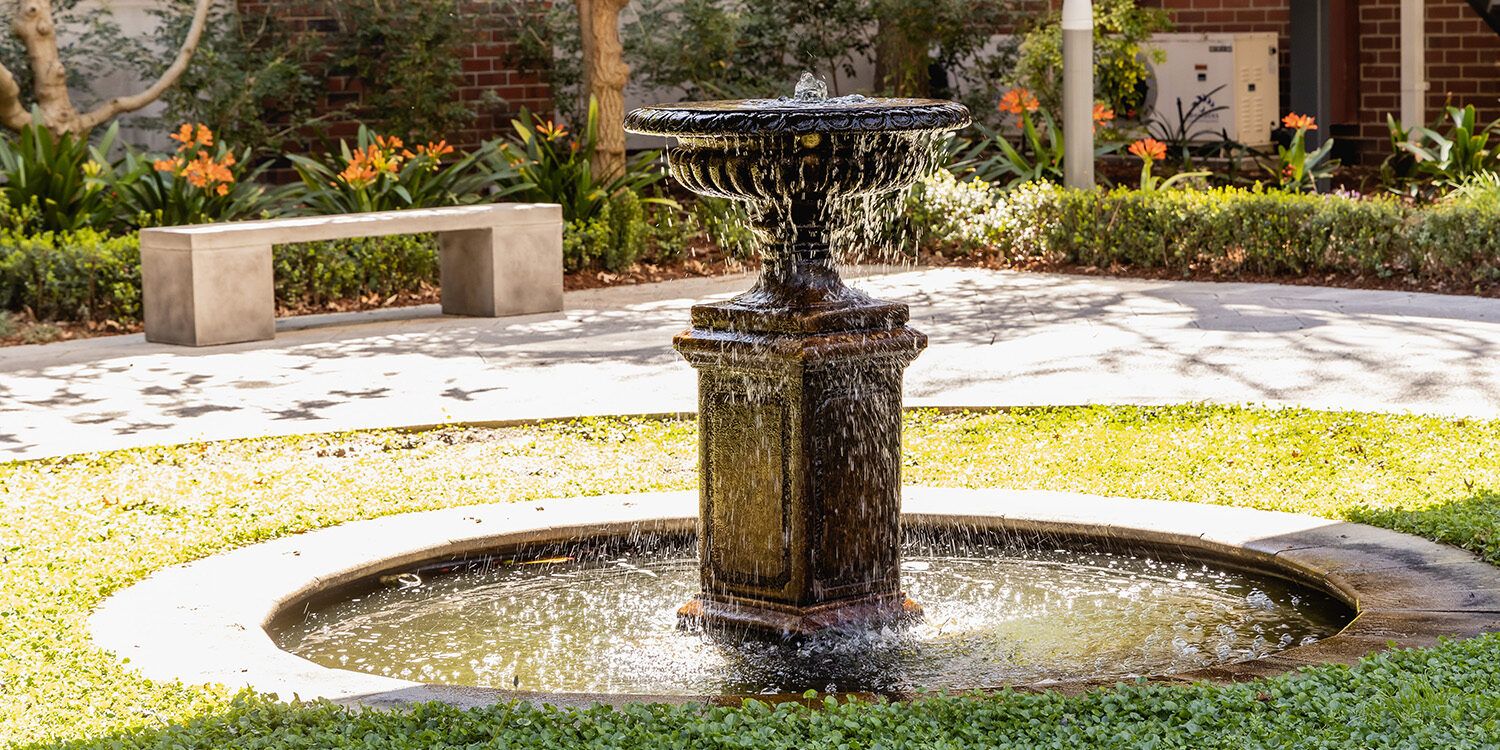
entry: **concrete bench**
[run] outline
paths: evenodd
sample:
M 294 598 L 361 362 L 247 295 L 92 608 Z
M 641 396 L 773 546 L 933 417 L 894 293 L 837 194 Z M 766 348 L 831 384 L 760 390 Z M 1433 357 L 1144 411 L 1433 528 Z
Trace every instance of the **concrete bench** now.
M 145 335 L 152 342 L 198 346 L 273 339 L 275 326 L 272 246 L 278 244 L 430 232 L 438 235 L 442 310 L 446 314 L 489 317 L 560 311 L 562 307 L 562 213 L 557 204 L 494 204 L 143 229 L 140 234 Z

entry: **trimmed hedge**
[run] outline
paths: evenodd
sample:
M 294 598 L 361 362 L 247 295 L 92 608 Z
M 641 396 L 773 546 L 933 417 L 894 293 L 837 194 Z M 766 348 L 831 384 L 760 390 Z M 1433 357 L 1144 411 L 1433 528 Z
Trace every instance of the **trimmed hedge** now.
M 276 246 L 274 250 L 274 273 L 276 298 L 279 304 L 291 306 L 326 304 L 336 300 L 354 298 L 372 294 L 386 296 L 419 289 L 424 285 L 435 285 L 439 282 L 438 248 L 435 234 L 421 234 L 349 239 Z
M 123 322 L 137 320 L 141 313 L 139 245 L 135 235 L 113 236 L 88 229 L 70 233 L 46 233 L 29 235 L 8 231 L 0 234 L 0 310 L 30 310 L 39 320 L 114 320 Z
M 0 310 L 29 310 L 40 320 L 54 320 L 135 322 L 141 317 L 140 265 L 139 244 L 135 235 L 115 236 L 88 229 L 75 232 L 26 235 L 13 232 L 0 233 Z M 438 281 L 438 258 L 436 242 L 432 234 L 339 240 L 278 246 L 273 250 L 276 300 L 290 306 L 315 305 L 372 294 L 386 295 L 415 290 Z
M 1075 190 L 1037 183 L 1002 193 L 978 181 L 964 183 L 940 176 L 925 182 L 914 198 L 916 216 L 928 240 L 959 253 L 997 251 L 1012 259 L 1039 258 L 1052 262 L 1104 267 L 1116 266 L 1220 274 L 1245 273 L 1278 276 L 1336 273 L 1387 277 L 1400 276 L 1466 287 L 1500 283 L 1500 197 L 1486 193 L 1429 206 L 1414 206 L 1393 198 L 1281 193 L 1256 189 L 1169 190 L 1149 192 L 1127 189 Z

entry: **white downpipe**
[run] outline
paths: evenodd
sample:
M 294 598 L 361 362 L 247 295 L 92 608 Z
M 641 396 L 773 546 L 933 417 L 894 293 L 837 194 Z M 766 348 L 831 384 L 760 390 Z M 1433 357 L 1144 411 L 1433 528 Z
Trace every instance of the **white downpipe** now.
M 1424 110 L 1425 96 L 1428 86 L 1425 73 L 1425 37 L 1424 0 L 1402 0 L 1400 10 L 1400 119 L 1403 126 L 1408 128 L 1426 124 L 1426 115 Z
M 1064 0 L 1061 19 L 1063 42 L 1063 101 L 1062 126 L 1064 141 L 1064 180 L 1067 187 L 1090 188 L 1095 187 L 1094 162 L 1093 104 L 1094 100 L 1093 57 L 1093 24 L 1091 0 Z

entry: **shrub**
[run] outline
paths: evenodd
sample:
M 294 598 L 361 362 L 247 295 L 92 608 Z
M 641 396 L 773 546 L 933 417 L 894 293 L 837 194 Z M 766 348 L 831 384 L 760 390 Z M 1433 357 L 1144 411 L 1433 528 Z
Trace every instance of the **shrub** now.
M 413 291 L 438 283 L 438 251 L 435 236 L 426 234 L 347 239 L 275 246 L 274 251 L 274 270 L 276 301 L 283 306 L 316 306 L 339 300 L 374 295 L 384 296 Z
M 223 142 L 216 143 L 214 133 L 205 125 L 184 123 L 170 137 L 180 144 L 174 155 L 139 154 L 128 148 L 120 168 L 106 171 L 103 178 L 117 196 L 120 214 L 114 223 L 128 229 L 143 227 L 207 223 L 259 217 L 271 211 L 275 197 L 255 181 L 268 165 L 264 163 L 253 169 L 246 167 L 252 153 L 249 147 L 237 155 Z M 103 162 L 102 154 L 96 152 L 95 161 Z
M 574 219 L 567 224 L 564 238 L 564 256 L 566 268 L 570 271 L 596 267 L 611 271 L 620 271 L 632 265 L 644 250 L 650 230 L 646 224 L 641 199 L 632 191 L 624 190 L 606 199 L 592 219 Z
M 436 140 L 472 123 L 476 115 L 470 105 L 500 104 L 499 98 L 470 102 L 459 95 L 463 76 L 460 65 L 472 33 L 457 0 L 342 0 L 327 4 L 339 21 L 340 31 L 330 39 L 336 72 L 349 72 L 363 83 L 364 99 L 363 113 L 380 118 L 380 129 L 409 139 Z
M 603 182 L 595 182 L 590 163 L 598 145 L 598 103 L 591 99 L 583 129 L 575 134 L 553 121 L 540 121 L 524 108 L 518 119 L 511 122 L 515 135 L 490 158 L 496 168 L 514 168 L 518 182 L 516 200 L 561 204 L 565 221 L 586 223 L 594 219 L 612 197 L 623 191 L 639 194 L 662 179 L 663 174 L 656 165 L 660 152 L 652 151 L 635 155 L 626 162 L 625 173 Z M 647 203 L 674 204 L 663 198 L 647 198 Z
M 709 240 L 727 252 L 731 257 L 742 258 L 749 257 L 758 245 L 745 203 L 734 200 L 709 196 L 698 196 L 692 210 L 693 219 L 703 230 Z
M 487 142 L 474 151 L 445 162 L 454 149 L 443 140 L 408 148 L 399 137 L 378 135 L 361 124 L 354 149 L 340 140 L 340 155 L 325 154 L 319 159 L 298 155 L 288 155 L 302 183 L 291 195 L 302 211 L 320 215 L 483 203 L 523 189 L 504 160 L 495 158 L 497 145 Z
M 1145 114 L 1138 110 L 1143 103 L 1144 88 L 1141 84 L 1147 79 L 1148 73 L 1143 45 L 1154 32 L 1170 30 L 1172 24 L 1166 11 L 1156 8 L 1138 8 L 1136 0 L 1099 0 L 1093 4 L 1094 36 L 1094 78 L 1098 97 L 1115 112 L 1125 119 L 1136 119 Z M 1019 47 L 1019 57 L 1013 75 L 1017 84 L 1028 87 L 1038 95 L 1044 108 L 1055 113 L 1061 109 L 1062 30 L 1060 13 L 1052 12 L 1024 35 Z M 1156 52 L 1153 62 L 1164 62 L 1163 54 Z
M 961 182 L 950 171 L 940 170 L 917 184 L 908 199 L 908 216 L 923 234 L 924 241 L 961 254 L 968 254 L 1001 241 L 1006 216 L 1000 208 L 1000 193 L 980 177 Z
M 87 227 L 104 228 L 114 219 L 116 208 L 110 193 L 97 178 L 108 168 L 107 164 L 95 161 L 94 151 L 107 154 L 118 132 L 118 124 L 111 125 L 92 152 L 87 138 L 68 133 L 57 135 L 43 125 L 28 124 L 12 140 L 0 140 L 0 174 L 5 180 L 0 192 L 5 202 L 2 219 L 5 227 L 34 232 L 69 232 Z M 39 111 L 33 110 L 32 123 L 43 122 Z
M 1083 266 L 1163 269 L 1187 275 L 1197 272 L 1283 276 L 1335 273 L 1388 277 L 1403 276 L 1435 283 L 1469 286 L 1500 283 L 1500 190 L 1474 189 L 1432 207 L 1413 206 L 1388 197 L 1363 198 L 1235 188 L 1204 190 L 1070 190 L 1047 184 L 1034 184 L 989 198 L 981 189 L 940 176 L 923 181 L 920 193 L 914 195 L 911 213 L 929 246 L 976 248 L 987 247 L 1011 259 L 1030 258 Z
M 1477 286 L 1500 283 L 1500 177 L 1490 176 L 1474 179 L 1445 201 L 1418 213 L 1410 233 L 1415 250 L 1414 265 L 1422 275 L 1444 275 L 1455 283 Z
M 139 247 L 135 235 L 111 236 L 87 228 L 72 232 L 47 232 L 29 235 L 18 231 L 0 231 L 0 308 L 11 310 L 28 310 L 39 320 L 103 320 L 131 321 L 139 318 L 141 309 Z
M 319 111 L 327 76 L 316 74 L 315 59 L 324 53 L 315 35 L 293 33 L 297 19 L 280 19 L 272 12 L 241 12 L 237 3 L 214 3 L 203 36 L 183 77 L 163 94 L 164 113 L 151 121 L 164 129 L 181 122 L 205 123 L 219 138 L 249 150 L 257 159 L 282 154 L 290 145 L 322 133 L 316 128 L 324 121 L 344 114 L 343 108 Z M 151 12 L 157 21 L 150 69 L 142 71 L 144 80 L 152 80 L 170 65 L 193 16 L 193 0 L 163 0 Z

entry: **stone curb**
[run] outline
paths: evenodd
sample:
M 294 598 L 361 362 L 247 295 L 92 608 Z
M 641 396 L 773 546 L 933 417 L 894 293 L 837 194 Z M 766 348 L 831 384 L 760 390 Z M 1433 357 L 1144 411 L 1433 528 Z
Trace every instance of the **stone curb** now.
M 90 619 L 95 642 L 153 680 L 249 687 L 286 698 L 325 699 L 385 708 L 435 700 L 467 707 L 517 699 L 564 705 L 603 703 L 718 701 L 735 697 L 549 694 L 427 684 L 320 666 L 277 648 L 264 628 L 281 612 L 303 605 L 315 593 L 387 570 L 517 543 L 553 541 L 640 531 L 686 531 L 696 524 L 696 491 L 576 498 L 444 509 L 359 521 L 261 543 L 161 571 L 108 599 Z M 1293 514 L 1222 506 L 1036 491 L 907 488 L 904 492 L 905 525 L 962 525 L 989 530 L 1042 533 L 1171 548 L 1259 571 L 1291 577 L 1336 595 L 1354 608 L 1358 616 L 1338 635 L 1259 659 L 1151 678 L 1163 682 L 1240 682 L 1322 663 L 1349 664 L 1383 649 L 1433 646 L 1442 638 L 1465 638 L 1500 630 L 1500 569 L 1462 550 L 1389 530 Z M 1009 686 L 1019 689 L 1076 692 L 1106 683 L 1086 681 Z

